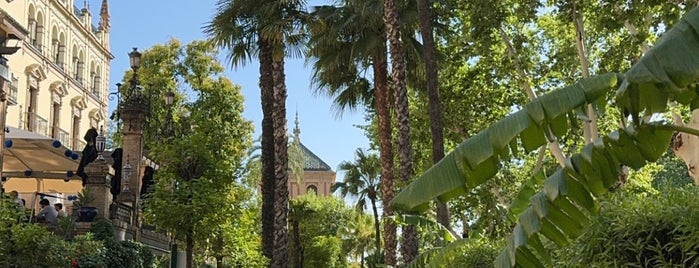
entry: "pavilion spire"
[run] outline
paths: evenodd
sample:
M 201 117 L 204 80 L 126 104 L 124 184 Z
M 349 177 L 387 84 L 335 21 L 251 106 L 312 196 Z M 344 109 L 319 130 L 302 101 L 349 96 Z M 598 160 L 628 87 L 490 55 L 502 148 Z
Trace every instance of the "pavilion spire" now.
M 294 140 L 295 142 L 299 142 L 300 140 L 300 131 L 301 133 L 299 126 L 298 111 L 296 111 L 294 123 L 295 125 L 294 130 L 293 128 Z

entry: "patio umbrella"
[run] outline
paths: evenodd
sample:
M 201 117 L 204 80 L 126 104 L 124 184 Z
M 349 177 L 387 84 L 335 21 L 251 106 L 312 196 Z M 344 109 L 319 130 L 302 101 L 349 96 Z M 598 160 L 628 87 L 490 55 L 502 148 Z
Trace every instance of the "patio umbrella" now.
M 39 134 L 12 127 L 8 127 L 9 131 L 5 136 L 5 147 L 3 151 L 2 175 L 9 178 L 28 178 L 65 179 L 71 176 L 78 167 L 80 155 L 76 152 L 72 151 L 59 141 Z

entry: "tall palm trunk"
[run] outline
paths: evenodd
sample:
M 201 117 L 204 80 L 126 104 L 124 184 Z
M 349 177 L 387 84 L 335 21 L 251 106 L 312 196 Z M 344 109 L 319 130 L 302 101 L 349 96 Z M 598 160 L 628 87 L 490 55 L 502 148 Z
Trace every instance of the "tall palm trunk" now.
M 394 178 L 393 165 L 393 151 L 392 140 L 391 117 L 389 107 L 389 95 L 386 50 L 378 52 L 374 57 L 374 63 L 373 68 L 374 76 L 375 98 L 375 106 L 378 124 L 379 147 L 379 154 L 381 162 L 381 186 L 383 215 L 384 245 L 384 263 L 391 266 L 396 266 L 396 248 L 397 244 L 396 235 L 396 226 L 390 217 L 394 215 L 389 203 L 394 196 L 393 183 Z
M 410 140 L 409 110 L 405 76 L 406 70 L 403 45 L 401 38 L 401 33 L 397 8 L 394 0 L 384 0 L 384 18 L 390 46 L 390 52 L 392 68 L 392 76 L 394 88 L 394 96 L 398 133 L 399 179 L 405 183 L 409 181 L 413 174 L 413 169 L 412 148 Z M 408 225 L 402 231 L 403 239 L 401 245 L 401 253 L 406 264 L 411 262 L 418 254 L 418 236 L 416 226 Z
M 274 89 L 273 91 L 274 107 L 272 115 L 274 128 L 274 162 L 275 178 L 274 201 L 274 244 L 272 261 L 269 267 L 280 268 L 288 267 L 289 258 L 288 253 L 288 230 L 287 221 L 289 209 L 288 172 L 288 144 L 285 102 L 286 104 L 287 93 L 285 84 L 284 61 L 283 57 L 278 59 L 274 59 L 272 64 L 273 68 Z
M 272 63 L 272 49 L 269 43 L 263 40 L 258 41 L 259 47 L 260 74 L 259 83 L 261 94 L 261 102 L 263 116 L 262 123 L 261 152 L 261 157 L 262 179 L 261 183 L 262 205 L 261 213 L 262 227 L 262 247 L 264 256 L 271 261 L 273 257 L 274 239 L 275 197 L 275 188 L 274 127 L 272 119 L 272 115 L 274 108 L 274 102 L 273 91 L 274 85 Z
M 432 145 L 432 149 L 433 163 L 435 164 L 441 160 L 445 154 L 444 150 L 443 123 L 440 99 L 438 79 L 438 66 L 436 56 L 437 53 L 433 35 L 433 25 L 432 21 L 433 17 L 429 0 L 417 0 L 417 6 L 421 37 L 423 42 L 423 57 L 425 62 L 426 80 L 428 96 L 429 111 Z M 448 229 L 451 229 L 450 222 L 449 208 L 447 204 L 437 201 L 437 221 Z
M 374 194 L 374 198 L 370 198 L 370 200 L 373 212 L 374 220 L 375 234 L 375 238 L 376 248 L 378 251 L 381 247 L 381 240 L 380 225 L 380 221 L 378 212 L 376 204 L 376 197 Z
M 293 246 L 292 257 L 292 267 L 297 268 L 303 268 L 302 257 L 302 247 L 300 239 L 299 221 L 295 218 L 291 219 L 292 231 Z

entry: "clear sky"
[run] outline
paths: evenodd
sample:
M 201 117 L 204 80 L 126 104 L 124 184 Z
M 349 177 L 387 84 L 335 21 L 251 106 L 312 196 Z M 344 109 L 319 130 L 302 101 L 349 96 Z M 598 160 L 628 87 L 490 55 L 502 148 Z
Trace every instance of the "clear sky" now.
M 202 26 L 210 20 L 214 13 L 217 0 L 110 0 L 111 27 L 110 46 L 115 58 L 111 63 L 110 78 L 110 91 L 115 89 L 114 85 L 123 76 L 123 72 L 130 67 L 127 54 L 133 46 L 142 51 L 156 44 L 162 44 L 174 37 L 185 43 L 193 40 L 206 38 L 201 30 Z M 356 148 L 368 148 L 368 141 L 363 132 L 354 125 L 365 125 L 363 118 L 363 110 L 344 114 L 341 118 L 337 118 L 331 108 L 332 102 L 327 96 L 314 96 L 310 83 L 311 69 L 304 66 L 303 59 L 287 60 L 286 73 L 288 96 L 287 101 L 288 125 L 289 133 L 294 128 L 294 114 L 298 109 L 302 143 L 332 167 L 335 172 L 340 162 L 353 160 Z M 253 121 L 256 130 L 255 137 L 259 137 L 262 116 L 258 83 L 259 74 L 257 62 L 235 69 L 229 67 L 225 75 L 235 83 L 241 85 L 245 101 L 245 117 Z M 90 0 L 90 8 L 96 21 L 101 0 Z M 318 0 L 308 2 L 314 6 L 324 1 Z M 230 66 L 225 60 L 225 55 L 221 55 L 222 64 Z M 110 112 L 116 104 L 110 103 Z M 76 1 L 76 5 L 83 5 L 82 1 Z M 338 181 L 343 174 L 338 174 Z

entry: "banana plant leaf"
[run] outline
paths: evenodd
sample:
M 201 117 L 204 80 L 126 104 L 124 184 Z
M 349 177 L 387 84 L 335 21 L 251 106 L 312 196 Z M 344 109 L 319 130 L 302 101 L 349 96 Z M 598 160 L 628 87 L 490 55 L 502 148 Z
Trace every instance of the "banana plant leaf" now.
M 699 106 L 696 84 L 699 79 L 699 8 L 695 8 L 684 16 L 682 20 L 663 35 L 660 41 L 626 72 L 622 84 L 617 86 L 617 74 L 606 74 L 582 80 L 572 86 L 557 90 L 542 96 L 528 104 L 521 110 L 501 120 L 516 122 L 511 129 L 499 126 L 496 132 L 492 127 L 465 141 L 396 196 L 390 204 L 394 209 L 406 211 L 422 211 L 433 199 L 448 200 L 489 179 L 496 174 L 491 169 L 500 159 L 501 144 L 514 144 L 514 139 L 519 138 L 520 143 L 527 152 L 545 144 L 545 129 L 551 129 L 554 135 L 559 136 L 566 132 L 559 117 L 566 116 L 582 105 L 595 102 L 609 88 L 618 86 L 615 105 L 633 118 L 633 125 L 603 137 L 567 159 L 565 168 L 560 169 L 545 180 L 543 189 L 531 197 L 529 207 L 521 214 L 506 246 L 495 261 L 495 267 L 540 267 L 551 266 L 549 257 L 540 239 L 545 238 L 561 246 L 577 237 L 588 222 L 586 214 L 595 215 L 598 206 L 596 198 L 606 193 L 617 184 L 621 165 L 638 168 L 657 160 L 666 149 L 674 131 L 681 131 L 696 135 L 699 131 L 660 123 L 648 124 L 639 120 L 644 116 L 666 111 L 668 101 L 676 101 L 693 109 Z
M 494 176 L 498 170 L 498 164 L 502 157 L 510 154 L 503 153 L 503 151 L 512 149 L 515 155 L 518 141 L 526 151 L 531 151 L 547 143 L 545 129 L 550 127 L 555 135 L 559 137 L 567 133 L 567 116 L 575 116 L 569 112 L 576 108 L 593 102 L 610 90 L 617 87 L 618 76 L 614 74 L 606 74 L 581 80 L 576 84 L 553 91 L 527 104 L 520 110 L 504 118 L 460 144 L 457 148 L 399 193 L 391 202 L 391 207 L 395 209 L 410 212 L 423 211 L 428 208 L 428 203 L 436 198 L 443 202 L 460 195 L 465 194 L 467 189 L 473 188 Z

